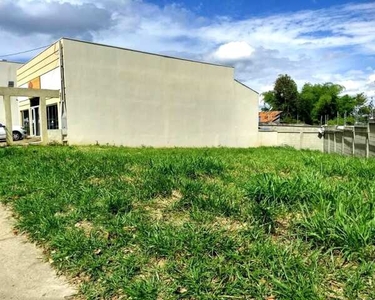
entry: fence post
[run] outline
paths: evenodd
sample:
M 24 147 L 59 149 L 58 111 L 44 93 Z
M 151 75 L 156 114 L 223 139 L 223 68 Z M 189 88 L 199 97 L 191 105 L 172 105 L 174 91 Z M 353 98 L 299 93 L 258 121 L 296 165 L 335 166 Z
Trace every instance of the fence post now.
M 6 142 L 8 146 L 13 145 L 13 124 L 11 106 L 11 99 L 9 95 L 4 95 L 3 98 L 5 115 L 5 119 L 6 125 L 5 123 L 6 129 L 5 127 L 6 135 Z
M 328 153 L 332 152 L 330 150 L 330 139 L 331 141 L 330 134 L 332 133 L 328 133 L 327 136 L 327 153 Z
M 336 141 L 336 129 L 333 134 L 334 136 L 334 142 L 333 140 L 334 144 L 334 153 L 337 153 L 336 146 L 337 148 Z
M 352 156 L 356 155 L 355 154 L 355 126 L 353 127 L 352 136 Z
M 367 126 L 366 141 L 366 158 L 369 158 L 369 149 L 370 151 L 369 146 L 370 130 L 370 125 L 368 122 Z
M 345 130 L 342 131 L 342 135 L 341 142 L 342 142 L 341 149 L 341 154 L 344 155 L 345 155 Z

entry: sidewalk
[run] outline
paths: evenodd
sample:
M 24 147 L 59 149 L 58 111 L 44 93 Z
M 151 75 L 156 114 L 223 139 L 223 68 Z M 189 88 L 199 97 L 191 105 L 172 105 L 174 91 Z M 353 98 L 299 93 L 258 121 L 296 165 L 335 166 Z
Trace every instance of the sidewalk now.
M 57 277 L 55 272 L 48 263 L 43 262 L 42 257 L 43 255 L 41 250 L 31 243 L 27 242 L 26 238 L 22 236 L 15 236 L 12 231 L 12 221 L 10 218 L 10 213 L 4 206 L 0 204 L 0 300 L 35 300 L 43 299 L 54 300 L 71 299 L 76 292 L 62 277 Z

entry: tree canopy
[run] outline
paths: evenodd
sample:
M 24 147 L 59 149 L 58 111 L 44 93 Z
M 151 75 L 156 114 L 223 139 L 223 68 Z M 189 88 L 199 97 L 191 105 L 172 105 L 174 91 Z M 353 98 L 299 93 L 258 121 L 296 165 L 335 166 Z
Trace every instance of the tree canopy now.
M 273 91 L 268 91 L 262 94 L 265 105 L 265 110 L 276 110 L 283 111 L 283 116 L 282 118 L 284 122 L 302 122 L 308 124 L 318 123 L 322 120 L 332 120 L 338 117 L 349 116 L 363 117 L 371 114 L 372 108 L 368 102 L 366 97 L 363 93 L 353 96 L 346 94 L 342 95 L 346 88 L 338 84 L 330 83 L 316 84 L 306 83 L 302 88 L 301 92 L 298 92 L 297 85 L 293 79 L 288 74 L 283 75 L 279 75 L 275 82 Z

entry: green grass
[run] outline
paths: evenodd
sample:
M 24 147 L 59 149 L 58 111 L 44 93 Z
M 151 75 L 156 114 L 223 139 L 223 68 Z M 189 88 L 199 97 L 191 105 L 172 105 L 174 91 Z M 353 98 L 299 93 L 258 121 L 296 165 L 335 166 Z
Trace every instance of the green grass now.
M 135 149 L 104 147 L 50 147 L 0 148 L 0 201 L 12 207 L 17 220 L 18 230 L 27 233 L 30 239 L 44 247 L 46 256 L 58 270 L 79 284 L 81 297 L 90 299 L 375 299 L 375 161 L 282 148 L 232 149 Z

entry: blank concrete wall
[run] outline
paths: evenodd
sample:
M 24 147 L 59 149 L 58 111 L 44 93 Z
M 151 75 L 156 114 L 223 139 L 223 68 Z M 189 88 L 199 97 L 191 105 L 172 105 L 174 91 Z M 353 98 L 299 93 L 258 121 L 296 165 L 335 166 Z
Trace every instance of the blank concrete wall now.
M 279 146 L 278 141 L 278 132 L 264 132 L 260 131 L 258 134 L 258 139 L 259 145 L 257 146 L 261 146 L 270 147 Z
M 0 61 L 0 86 L 7 87 L 9 81 L 13 81 L 16 87 L 16 75 L 17 69 L 21 67 L 24 64 L 4 61 Z M 11 99 L 12 118 L 13 124 L 11 125 L 20 125 L 18 105 L 17 99 L 13 96 Z M 0 96 L 0 123 L 5 124 L 5 114 L 3 100 L 2 96 Z
M 64 39 L 63 43 L 67 107 L 68 133 L 68 142 L 72 144 L 91 144 L 95 143 L 112 145 L 170 147 L 176 146 L 191 147 L 214 146 L 247 147 L 257 145 L 258 123 L 258 94 L 250 89 L 234 81 L 234 69 L 230 68 L 164 57 L 150 54 Z
M 281 146 L 289 146 L 293 147 L 297 149 L 300 149 L 300 133 L 298 132 L 279 132 L 278 135 L 278 144 Z
M 352 150 L 353 140 L 353 131 L 350 129 L 346 130 L 344 130 L 344 154 L 347 155 L 351 155 L 353 154 Z
M 319 127 L 290 126 L 286 126 L 282 125 L 277 126 L 265 125 L 261 125 L 259 133 L 259 146 L 289 146 L 293 147 L 297 149 L 306 149 L 322 151 L 324 146 L 323 137 L 321 140 L 318 136 Z
M 331 153 L 335 153 L 335 139 L 334 134 L 330 134 L 329 137 L 329 152 Z
M 343 133 L 339 131 L 337 131 L 336 134 L 336 153 L 343 154 L 342 149 L 343 151 Z
M 302 140 L 301 145 L 302 149 L 307 149 L 314 150 L 323 151 L 323 139 L 321 139 L 319 138 L 317 133 L 315 132 L 303 132 L 302 137 L 301 135 Z
M 366 156 L 366 152 L 367 134 L 367 129 L 361 130 L 356 129 L 355 133 L 355 137 L 354 141 L 355 145 L 355 153 L 353 153 L 357 156 L 365 157 Z

